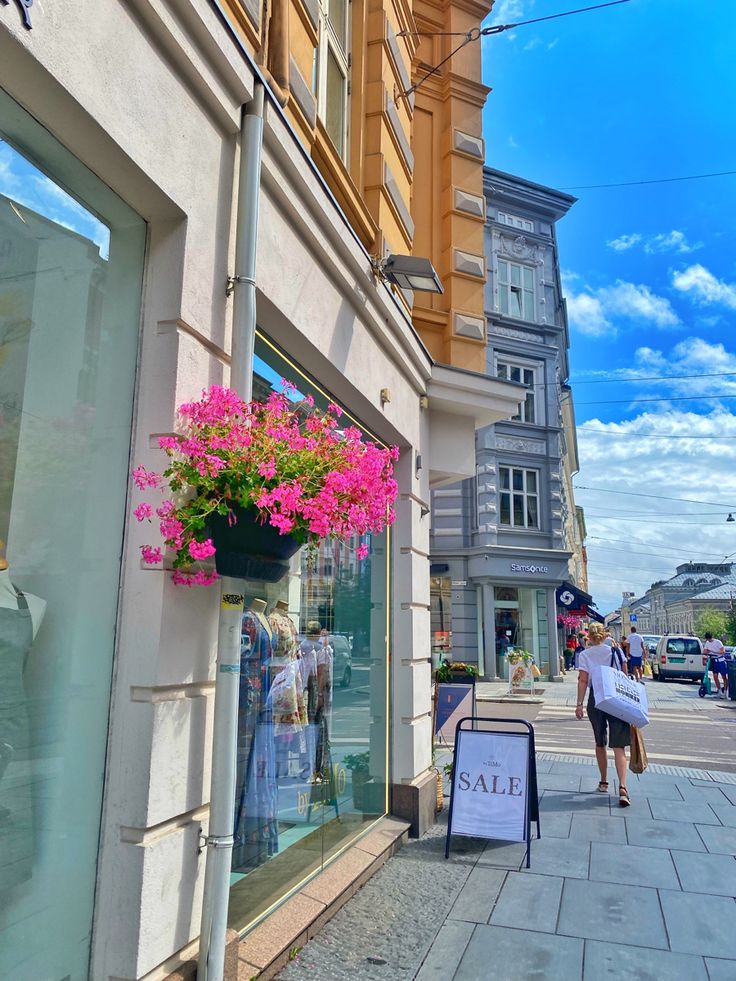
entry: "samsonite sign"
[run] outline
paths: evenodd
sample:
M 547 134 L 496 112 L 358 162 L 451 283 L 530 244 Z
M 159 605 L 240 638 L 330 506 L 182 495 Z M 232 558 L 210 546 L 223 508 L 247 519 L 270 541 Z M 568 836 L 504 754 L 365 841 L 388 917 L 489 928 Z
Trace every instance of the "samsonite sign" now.
M 454 764 L 452 798 L 451 834 L 511 841 L 526 841 L 528 836 L 529 761 L 530 755 L 529 736 L 521 733 L 460 730 L 457 735 Z

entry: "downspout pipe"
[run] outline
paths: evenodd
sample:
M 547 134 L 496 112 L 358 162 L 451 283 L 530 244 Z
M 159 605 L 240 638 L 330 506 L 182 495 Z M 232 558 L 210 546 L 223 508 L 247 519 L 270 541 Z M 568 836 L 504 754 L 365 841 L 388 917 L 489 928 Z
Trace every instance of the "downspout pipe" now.
M 206 844 L 206 862 L 197 981 L 224 981 L 224 969 L 234 825 L 237 755 L 238 706 L 240 676 L 240 645 L 244 596 L 242 580 L 222 576 L 221 582 L 215 688 L 209 822 Z M 262 83 L 256 81 L 252 100 L 243 108 L 241 131 L 236 229 L 235 271 L 228 284 L 234 293 L 230 385 L 244 401 L 251 401 L 256 317 L 256 268 L 263 122 L 264 90 Z

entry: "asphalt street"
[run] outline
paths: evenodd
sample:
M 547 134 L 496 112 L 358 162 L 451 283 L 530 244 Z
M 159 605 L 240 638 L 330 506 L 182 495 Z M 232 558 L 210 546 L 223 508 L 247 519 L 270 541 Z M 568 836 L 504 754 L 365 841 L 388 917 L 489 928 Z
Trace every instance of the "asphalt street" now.
M 717 699 L 712 697 L 698 698 L 698 685 L 686 681 L 662 683 L 647 681 L 646 686 L 650 704 L 650 724 L 643 732 L 648 758 L 651 763 L 736 772 L 736 702 Z M 581 722 L 575 719 L 572 687 L 565 704 L 554 704 L 546 697 L 544 708 L 534 723 L 537 751 L 574 754 L 594 758 L 591 728 L 586 716 Z M 548 686 L 545 696 L 553 686 Z M 567 688 L 571 680 L 569 672 Z

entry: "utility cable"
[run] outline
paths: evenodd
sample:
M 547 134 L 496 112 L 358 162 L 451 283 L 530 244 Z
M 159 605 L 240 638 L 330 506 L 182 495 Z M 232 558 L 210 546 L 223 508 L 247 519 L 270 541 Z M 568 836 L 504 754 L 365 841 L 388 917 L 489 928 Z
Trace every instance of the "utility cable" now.
M 576 406 L 589 405 L 617 404 L 623 403 L 670 402 L 706 400 L 716 400 L 736 398 L 736 394 L 724 394 L 713 395 L 680 396 L 666 397 L 614 399 L 580 402 L 576 402 Z
M 635 539 L 629 539 L 623 540 L 615 539 L 611 539 L 599 536 L 586 536 L 586 540 L 601 542 L 611 542 L 617 544 L 631 544 L 640 545 L 644 547 L 670 551 L 688 555 L 692 555 L 693 549 L 681 549 L 674 547 L 655 544 Z M 708 553 L 702 552 L 699 554 L 720 559 L 720 553 Z
M 622 491 L 599 487 L 593 487 L 581 485 L 573 485 L 575 489 L 630 496 L 642 497 L 659 500 L 663 500 L 676 501 L 682 503 L 691 503 L 717 507 L 732 512 L 736 509 L 736 505 L 727 505 L 720 502 L 710 502 L 693 499 L 687 499 L 657 495 L 645 494 L 638 492 Z
M 609 0 L 609 2 L 514 23 L 490 26 L 485 28 L 473 28 L 467 32 L 447 32 L 415 31 L 403 30 L 397 33 L 397 37 L 420 36 L 450 36 L 463 37 L 463 41 L 416 83 L 400 93 L 400 97 L 406 97 L 412 94 L 441 68 L 465 46 L 470 43 L 478 40 L 482 37 L 501 33 L 519 27 L 551 20 L 632 2 L 630 0 Z
M 669 183 L 703 179 L 716 177 L 736 175 L 736 171 L 726 171 L 678 177 L 654 179 L 602 184 L 568 186 L 559 188 L 559 190 L 578 190 L 614 188 Z
M 596 433 L 600 435 L 619 437 L 655 438 L 670 439 L 704 439 L 711 440 L 716 439 L 723 440 L 736 439 L 736 435 L 704 435 L 664 434 L 633 432 L 615 432 L 583 426 L 576 426 L 577 431 Z

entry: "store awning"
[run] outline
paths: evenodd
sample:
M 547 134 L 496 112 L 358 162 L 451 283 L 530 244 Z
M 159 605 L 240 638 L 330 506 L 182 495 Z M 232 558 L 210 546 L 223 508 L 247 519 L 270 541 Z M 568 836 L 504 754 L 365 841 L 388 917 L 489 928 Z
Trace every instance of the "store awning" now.
M 557 606 L 565 610 L 580 610 L 593 604 L 592 596 L 581 590 L 569 582 L 564 582 L 556 589 L 556 600 Z

